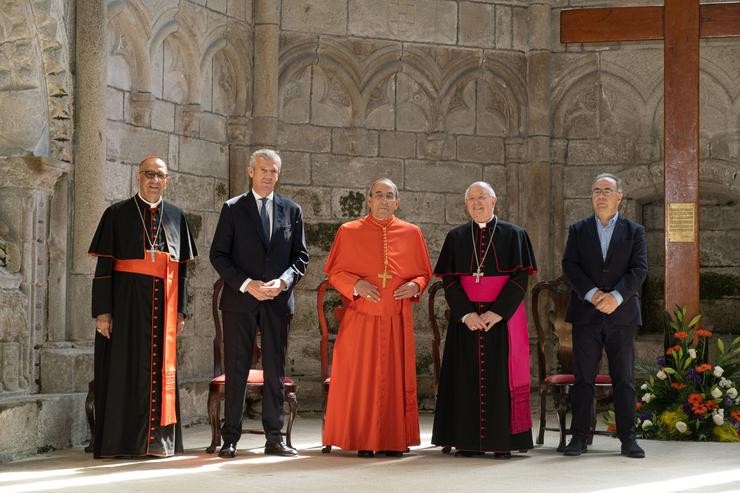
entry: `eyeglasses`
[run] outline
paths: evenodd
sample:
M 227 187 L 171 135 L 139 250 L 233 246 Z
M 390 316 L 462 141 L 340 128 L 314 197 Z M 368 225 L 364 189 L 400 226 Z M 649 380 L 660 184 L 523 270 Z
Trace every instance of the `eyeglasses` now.
M 592 190 L 592 196 L 596 197 L 597 196 L 601 195 L 605 197 L 609 197 L 618 192 L 616 190 L 607 188 L 608 189 L 601 189 L 597 188 Z
M 151 171 L 140 171 L 141 174 L 147 179 L 152 180 L 156 178 L 163 181 L 164 180 L 168 177 L 168 175 L 164 173 Z

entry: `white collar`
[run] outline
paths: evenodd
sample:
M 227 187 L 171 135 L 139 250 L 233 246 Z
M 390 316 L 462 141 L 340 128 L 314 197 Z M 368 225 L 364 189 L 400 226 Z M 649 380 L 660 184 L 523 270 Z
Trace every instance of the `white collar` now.
M 260 195 L 252 188 L 252 192 L 255 197 L 255 200 L 258 201 L 262 199 L 264 197 Z M 274 192 L 271 192 L 265 197 L 269 200 L 267 201 L 272 201 L 274 198 Z
M 484 223 L 480 223 L 476 222 L 481 229 L 487 227 L 487 224 L 494 220 L 495 214 L 493 214 L 490 219 L 486 222 Z
M 154 203 L 148 201 L 142 197 L 140 193 L 137 193 L 138 198 L 152 209 L 157 208 L 162 201 L 162 197 L 160 197 L 158 201 Z

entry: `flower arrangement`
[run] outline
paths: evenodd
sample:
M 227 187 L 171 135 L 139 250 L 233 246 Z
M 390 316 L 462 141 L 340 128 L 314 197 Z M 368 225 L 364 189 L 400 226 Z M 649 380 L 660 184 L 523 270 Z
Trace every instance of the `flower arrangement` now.
M 637 430 L 643 437 L 674 440 L 691 440 L 740 441 L 740 398 L 738 394 L 737 378 L 740 373 L 740 336 L 727 348 L 721 339 L 717 339 L 716 365 L 709 362 L 709 342 L 713 332 L 699 326 L 700 314 L 688 321 L 685 307 L 679 307 L 669 321 L 666 331 L 665 353 L 657 358 L 657 371 L 638 389 L 637 416 Z M 613 424 L 613 412 L 606 418 L 607 424 Z M 699 341 L 694 345 L 694 335 Z

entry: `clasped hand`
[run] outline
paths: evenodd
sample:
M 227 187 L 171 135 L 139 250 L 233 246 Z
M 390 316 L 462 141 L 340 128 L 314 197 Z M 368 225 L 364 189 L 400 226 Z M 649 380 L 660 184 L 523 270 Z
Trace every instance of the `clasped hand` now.
M 246 287 L 246 291 L 255 298 L 260 301 L 264 301 L 271 300 L 278 296 L 285 288 L 286 286 L 283 280 L 279 279 L 274 279 L 268 282 L 264 282 L 257 280 L 251 280 Z
M 471 313 L 465 317 L 465 324 L 470 331 L 482 330 L 486 332 L 497 323 L 503 319 L 503 317 L 491 311 L 487 311 L 481 314 Z
M 378 302 L 381 298 L 379 289 L 371 283 L 363 279 L 360 279 L 355 283 L 354 290 L 357 295 L 372 302 Z M 396 289 L 393 294 L 395 300 L 397 300 L 414 297 L 419 293 L 419 286 L 412 281 L 410 281 L 403 284 Z
M 601 312 L 606 314 L 610 314 L 618 307 L 618 303 L 615 297 L 610 293 L 606 293 L 598 289 L 594 294 L 591 301 L 597 310 Z

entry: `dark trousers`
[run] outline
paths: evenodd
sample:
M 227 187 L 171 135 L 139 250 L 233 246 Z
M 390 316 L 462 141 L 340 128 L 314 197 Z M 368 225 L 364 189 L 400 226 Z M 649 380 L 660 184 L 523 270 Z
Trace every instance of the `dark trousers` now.
M 262 422 L 267 442 L 280 442 L 282 438 L 285 366 L 285 357 L 290 316 L 275 316 L 263 301 L 258 306 L 257 310 L 249 313 L 223 311 L 223 318 L 225 385 L 225 403 L 224 422 L 221 432 L 224 443 L 237 443 L 241 435 L 245 399 L 246 383 L 252 361 L 252 351 L 258 325 L 261 333 L 262 364 L 264 375 L 264 382 L 262 394 Z
M 589 431 L 592 418 L 595 387 L 594 383 L 603 350 L 606 351 L 612 383 L 616 420 L 617 434 L 621 441 L 635 438 L 636 395 L 634 385 L 634 340 L 637 330 L 637 326 L 614 326 L 608 323 L 604 323 L 597 325 L 573 325 L 573 358 L 575 381 L 571 395 L 572 415 L 571 429 L 574 435 L 585 436 Z

